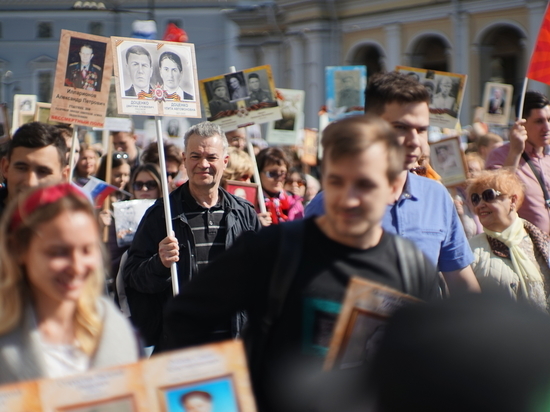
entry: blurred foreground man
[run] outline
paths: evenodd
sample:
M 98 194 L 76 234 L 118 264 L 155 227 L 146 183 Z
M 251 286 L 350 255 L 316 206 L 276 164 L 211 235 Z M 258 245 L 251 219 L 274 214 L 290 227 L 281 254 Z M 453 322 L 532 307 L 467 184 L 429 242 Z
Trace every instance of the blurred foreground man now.
M 410 242 L 384 231 L 381 224 L 387 204 L 394 201 L 398 191 L 404 156 L 403 148 L 391 126 L 377 117 L 356 116 L 328 125 L 323 134 L 323 181 L 327 214 L 319 218 L 296 221 L 264 228 L 259 234 L 245 234 L 227 251 L 206 268 L 201 275 L 183 287 L 180 294 L 167 304 L 164 327 L 165 350 L 209 342 L 209 334 L 218 321 L 240 310 L 246 310 L 249 316 L 248 333 L 245 337 L 256 398 L 262 411 L 308 411 L 315 388 L 307 387 L 313 376 L 319 374 L 350 277 L 357 276 L 377 282 L 424 300 L 437 299 L 440 293 L 436 271 L 427 258 Z

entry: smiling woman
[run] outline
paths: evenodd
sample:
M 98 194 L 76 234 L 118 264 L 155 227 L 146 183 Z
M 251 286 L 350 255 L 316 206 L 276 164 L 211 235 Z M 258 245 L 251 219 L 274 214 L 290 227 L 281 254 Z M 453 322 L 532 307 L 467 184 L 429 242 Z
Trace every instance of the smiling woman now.
M 524 199 L 524 194 L 521 182 L 514 172 L 504 169 L 493 171 L 484 171 L 477 175 L 471 182 L 467 189 L 468 196 L 485 232 L 472 238 L 470 242 L 475 258 L 472 267 L 482 289 L 501 288 L 518 300 L 526 301 L 543 310 L 548 312 L 548 289 L 550 279 L 549 256 L 549 245 L 550 237 L 528 221 L 519 218 L 517 211 Z
M 101 297 L 104 279 L 102 250 L 100 246 L 99 233 L 92 206 L 83 193 L 69 183 L 39 188 L 11 203 L 0 225 L 0 280 L 0 384 L 46 377 L 60 377 L 82 372 L 92 368 L 134 362 L 138 357 L 138 345 L 131 328 L 111 303 Z

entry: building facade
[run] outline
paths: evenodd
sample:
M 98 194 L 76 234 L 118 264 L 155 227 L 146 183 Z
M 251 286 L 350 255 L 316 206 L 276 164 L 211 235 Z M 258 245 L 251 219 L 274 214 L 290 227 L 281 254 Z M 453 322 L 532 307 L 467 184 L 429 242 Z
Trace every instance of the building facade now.
M 460 118 L 463 125 L 471 123 L 475 107 L 481 105 L 484 83 L 490 81 L 513 84 L 515 97 L 519 95 L 529 60 L 547 4 L 545 0 L 336 0 L 278 0 L 274 2 L 259 3 L 254 7 L 237 8 L 228 15 L 241 27 L 237 46 L 241 54 L 241 61 L 247 66 L 270 63 L 274 69 L 276 86 L 306 90 L 306 127 L 318 127 L 317 112 L 324 103 L 324 67 L 334 65 L 366 65 L 368 76 L 380 71 L 391 71 L 398 65 L 402 65 L 467 74 L 468 78 Z M 547 86 L 530 80 L 528 88 L 547 92 Z

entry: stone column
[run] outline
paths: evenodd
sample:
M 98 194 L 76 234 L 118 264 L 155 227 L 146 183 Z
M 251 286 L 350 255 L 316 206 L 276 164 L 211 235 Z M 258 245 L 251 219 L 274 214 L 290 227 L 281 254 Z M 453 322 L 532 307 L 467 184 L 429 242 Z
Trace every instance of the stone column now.
M 401 55 L 402 57 L 401 48 L 401 25 L 397 23 L 393 23 L 385 26 L 386 43 L 385 54 L 386 52 L 385 61 L 385 67 L 387 71 L 392 71 L 398 65 L 403 65 Z

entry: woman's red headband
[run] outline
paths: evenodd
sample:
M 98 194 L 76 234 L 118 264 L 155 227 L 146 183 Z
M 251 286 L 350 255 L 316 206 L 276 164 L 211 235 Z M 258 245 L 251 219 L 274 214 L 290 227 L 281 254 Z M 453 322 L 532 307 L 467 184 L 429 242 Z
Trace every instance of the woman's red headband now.
M 55 202 L 64 197 L 70 194 L 86 199 L 86 196 L 77 188 L 69 183 L 63 183 L 52 186 L 43 187 L 36 190 L 29 195 L 19 206 L 14 212 L 10 226 L 10 231 L 16 230 L 22 222 L 24 217 L 31 215 L 38 208 Z

